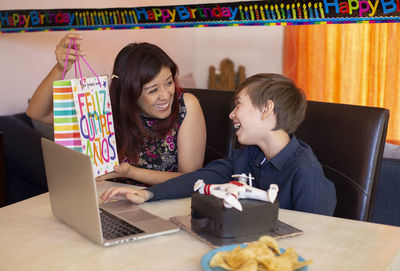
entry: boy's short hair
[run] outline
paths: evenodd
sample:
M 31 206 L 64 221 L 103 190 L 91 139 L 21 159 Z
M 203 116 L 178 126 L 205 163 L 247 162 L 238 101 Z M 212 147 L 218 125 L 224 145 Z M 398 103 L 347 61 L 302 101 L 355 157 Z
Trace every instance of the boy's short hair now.
M 307 106 L 307 101 L 303 90 L 297 87 L 292 80 L 280 74 L 268 73 L 260 73 L 252 76 L 246 79 L 237 89 L 236 96 L 245 88 L 247 88 L 248 94 L 254 106 L 260 109 L 265 105 L 268 100 L 271 100 L 274 104 L 274 111 L 277 121 L 276 125 L 273 130 L 277 130 L 281 129 L 289 134 L 295 131 L 304 119 Z

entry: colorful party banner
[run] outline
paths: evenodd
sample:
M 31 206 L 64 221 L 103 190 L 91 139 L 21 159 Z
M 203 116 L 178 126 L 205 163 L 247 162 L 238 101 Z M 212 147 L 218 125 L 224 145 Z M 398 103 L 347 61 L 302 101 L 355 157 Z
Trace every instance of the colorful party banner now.
M 400 0 L 294 0 L 270 0 L 268 1 L 259 1 L 199 4 L 168 6 L 155 6 L 124 8 L 83 9 L 12 10 L 0 10 L 0 33 L 39 31 L 93 30 L 116 29 L 166 28 L 185 27 L 237 26 L 242 25 L 281 25 L 314 24 L 359 23 L 375 23 L 400 22 Z

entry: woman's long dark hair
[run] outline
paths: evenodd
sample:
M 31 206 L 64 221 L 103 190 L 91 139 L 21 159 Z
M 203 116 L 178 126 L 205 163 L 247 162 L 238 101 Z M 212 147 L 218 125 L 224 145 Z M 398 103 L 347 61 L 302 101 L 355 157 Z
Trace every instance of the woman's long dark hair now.
M 174 62 L 162 49 L 155 45 L 148 43 L 131 43 L 124 47 L 117 56 L 114 63 L 113 75 L 119 76 L 112 79 L 110 86 L 110 95 L 112 106 L 118 152 L 120 159 L 127 158 L 132 161 L 136 161 L 138 157 L 139 146 L 143 143 L 145 139 L 151 142 L 157 139 L 164 137 L 167 133 L 176 123 L 179 111 L 179 104 L 178 100 L 181 90 L 177 83 L 178 67 Z M 142 92 L 143 86 L 153 80 L 159 73 L 163 67 L 168 67 L 171 71 L 175 86 L 175 92 L 170 115 L 165 119 L 157 120 L 151 133 L 144 127 L 140 115 L 140 109 L 137 104 L 138 99 Z

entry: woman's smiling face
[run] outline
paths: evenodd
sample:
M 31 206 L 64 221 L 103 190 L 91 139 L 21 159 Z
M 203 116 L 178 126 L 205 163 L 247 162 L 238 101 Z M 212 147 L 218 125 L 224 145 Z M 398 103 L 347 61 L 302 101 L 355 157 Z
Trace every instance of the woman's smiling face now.
M 168 117 L 171 113 L 171 109 L 174 97 L 175 89 L 174 79 L 172 75 L 171 70 L 167 67 L 162 67 L 158 75 L 151 81 L 143 86 L 142 92 L 138 99 L 138 105 L 141 110 L 141 112 L 144 116 L 154 118 L 160 119 L 164 119 Z

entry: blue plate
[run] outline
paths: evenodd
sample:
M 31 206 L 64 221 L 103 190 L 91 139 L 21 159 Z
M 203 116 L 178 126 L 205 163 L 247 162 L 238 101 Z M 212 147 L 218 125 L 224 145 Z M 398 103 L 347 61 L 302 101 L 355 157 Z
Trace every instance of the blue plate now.
M 230 251 L 237 247 L 239 245 L 235 244 L 233 245 L 222 246 L 220 247 L 212 250 L 207 253 L 202 257 L 201 261 L 201 265 L 204 271 L 226 271 L 225 269 L 217 267 L 210 267 L 210 261 L 213 256 L 219 251 Z M 296 270 L 297 271 L 307 271 L 309 267 L 305 266 L 301 268 Z M 298 260 L 298 261 L 302 262 L 306 261 L 300 256 L 299 255 Z M 246 247 L 246 244 L 240 244 L 241 249 L 242 248 Z M 281 253 L 282 253 L 286 250 L 282 248 L 281 248 L 280 249 Z

